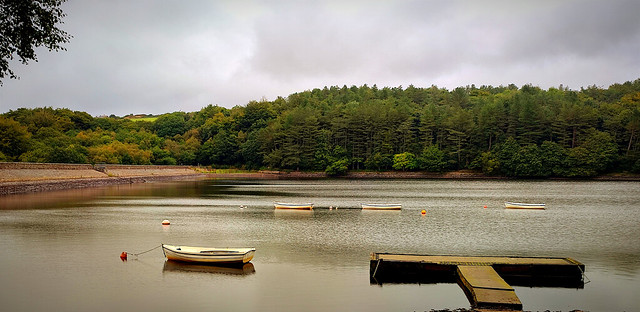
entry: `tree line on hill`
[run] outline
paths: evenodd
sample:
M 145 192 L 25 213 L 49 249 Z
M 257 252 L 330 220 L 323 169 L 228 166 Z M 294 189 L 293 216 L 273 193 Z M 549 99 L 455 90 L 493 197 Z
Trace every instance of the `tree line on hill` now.
M 611 172 L 640 172 L 640 155 L 638 141 L 640 129 L 640 79 L 604 88 L 593 86 L 576 91 L 561 87 L 545 90 L 531 85 L 517 86 L 466 86 L 450 90 L 439 88 L 357 86 L 327 87 L 296 93 L 270 101 L 262 100 L 231 108 L 209 105 L 196 112 L 175 112 L 142 121 L 114 116 L 97 118 L 83 112 L 52 108 L 18 109 L 0 115 L 0 161 L 76 163 L 211 165 L 217 167 L 318 171 L 324 171 L 331 175 L 340 175 L 350 170 L 438 172 L 463 169 L 481 170 L 484 174 L 517 177 L 589 177 Z

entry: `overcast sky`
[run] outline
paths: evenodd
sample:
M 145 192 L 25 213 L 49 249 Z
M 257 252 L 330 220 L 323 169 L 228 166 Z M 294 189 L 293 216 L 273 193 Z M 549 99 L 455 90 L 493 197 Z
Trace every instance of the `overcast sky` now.
M 293 93 L 327 86 L 360 85 L 429 87 L 433 85 L 450 89 L 473 84 L 484 85 L 532 84 L 546 89 L 562 84 L 572 89 L 594 85 L 605 88 L 610 85 L 640 78 L 640 0 L 567 1 L 561 0 L 505 1 L 374 1 L 304 1 L 120 0 L 69 0 L 62 6 L 67 15 L 61 28 L 73 36 L 65 52 L 38 51 L 38 61 L 25 66 L 15 62 L 12 67 L 21 80 L 5 79 L 0 91 L 0 114 L 21 107 L 62 107 L 98 115 L 157 114 L 177 111 L 192 112 L 211 104 L 229 107 L 264 98 L 270 100 Z

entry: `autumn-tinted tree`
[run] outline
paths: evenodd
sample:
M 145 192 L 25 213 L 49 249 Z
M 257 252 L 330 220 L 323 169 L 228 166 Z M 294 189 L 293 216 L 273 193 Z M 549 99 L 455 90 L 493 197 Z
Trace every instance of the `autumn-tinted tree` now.
M 17 122 L 12 119 L 0 116 L 0 151 L 3 161 L 12 160 L 28 150 L 29 140 L 31 136 L 26 127 Z

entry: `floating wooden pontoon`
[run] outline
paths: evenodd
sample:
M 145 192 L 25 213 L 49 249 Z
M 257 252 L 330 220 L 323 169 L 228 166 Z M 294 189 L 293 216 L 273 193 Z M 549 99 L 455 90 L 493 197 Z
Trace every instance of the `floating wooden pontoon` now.
M 557 287 L 584 288 L 583 275 L 585 265 L 571 258 L 526 257 L 449 256 L 404 254 L 372 253 L 370 260 L 370 281 L 375 284 L 390 283 L 454 283 L 458 281 L 474 308 L 487 309 L 499 309 L 522 310 L 522 304 L 511 285 L 537 287 L 553 286 Z

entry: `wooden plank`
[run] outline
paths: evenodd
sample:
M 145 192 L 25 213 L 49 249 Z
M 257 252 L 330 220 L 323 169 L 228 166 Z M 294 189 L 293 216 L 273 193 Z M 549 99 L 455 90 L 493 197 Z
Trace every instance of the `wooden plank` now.
M 488 266 L 466 266 L 460 265 L 457 270 L 461 281 L 465 288 L 465 292 L 469 294 L 474 306 L 480 308 L 497 308 L 522 309 L 522 305 L 513 288 L 504 281 L 492 267 Z
M 488 266 L 458 266 L 457 269 L 459 276 L 465 280 L 467 284 L 474 288 L 481 288 L 513 291 L 513 288 L 502 279 L 492 267 Z

